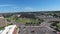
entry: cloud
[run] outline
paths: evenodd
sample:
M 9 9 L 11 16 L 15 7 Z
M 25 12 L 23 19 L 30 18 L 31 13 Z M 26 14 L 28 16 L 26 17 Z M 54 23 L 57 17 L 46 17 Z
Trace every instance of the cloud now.
M 20 10 L 22 11 L 33 11 L 35 9 L 31 7 L 25 7 Z
M 29 9 L 29 10 L 34 8 L 28 7 L 23 8 L 25 9 Z
M 11 6 L 13 5 L 2 4 L 4 5 L 0 5 L 0 7 Z
M 26 7 L 21 9 L 23 10 L 21 11 L 27 11 L 25 12 L 34 11 L 42 11 L 42 9 L 40 8 L 36 8 L 30 7 Z

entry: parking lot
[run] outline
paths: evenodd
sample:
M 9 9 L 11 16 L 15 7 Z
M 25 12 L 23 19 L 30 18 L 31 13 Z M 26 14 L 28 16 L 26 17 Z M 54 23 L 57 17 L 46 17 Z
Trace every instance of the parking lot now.
M 46 27 L 42 27 L 38 26 L 39 27 L 33 26 L 35 27 L 28 26 L 30 27 L 25 26 L 27 27 L 20 27 L 19 30 L 19 34 L 57 34 L 55 33 Z

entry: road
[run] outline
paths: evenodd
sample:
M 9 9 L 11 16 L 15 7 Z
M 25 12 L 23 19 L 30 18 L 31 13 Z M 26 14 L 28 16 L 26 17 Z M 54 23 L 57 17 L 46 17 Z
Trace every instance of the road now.
M 49 26 L 50 23 L 44 22 L 43 23 L 42 22 L 40 26 L 21 26 L 20 31 L 20 33 L 18 34 L 57 34 L 55 33 L 54 33 L 50 27 Z M 35 33 L 31 33 L 32 29 L 34 32 Z
M 50 24 L 52 24 L 47 22 L 43 22 L 39 25 L 41 26 L 40 31 L 44 32 L 42 33 L 44 34 L 48 34 L 46 33 L 51 34 L 57 34 L 52 31 L 55 29 L 50 28 Z

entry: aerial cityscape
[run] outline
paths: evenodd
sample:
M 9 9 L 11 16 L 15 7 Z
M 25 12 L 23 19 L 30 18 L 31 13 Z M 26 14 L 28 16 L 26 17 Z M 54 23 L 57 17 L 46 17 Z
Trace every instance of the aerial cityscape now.
M 0 0 L 0 34 L 60 34 L 60 0 Z
M 0 33 L 3 34 L 13 34 L 11 33 L 16 34 L 60 34 L 60 11 L 55 11 L 53 12 L 49 11 L 51 12 L 46 11 L 48 12 L 24 12 L 10 13 L 1 13 L 0 16 Z

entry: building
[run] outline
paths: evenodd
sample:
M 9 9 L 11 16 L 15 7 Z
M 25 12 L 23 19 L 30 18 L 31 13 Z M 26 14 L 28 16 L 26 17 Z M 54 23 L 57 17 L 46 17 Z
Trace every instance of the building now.
M 0 17 L 0 27 L 4 27 L 7 26 L 7 21 L 4 17 Z
M 20 17 L 23 18 L 36 18 L 34 14 L 21 14 Z
M 5 31 L 4 29 L 1 34 L 18 34 L 18 29 L 16 25 L 12 25 L 5 27 Z

